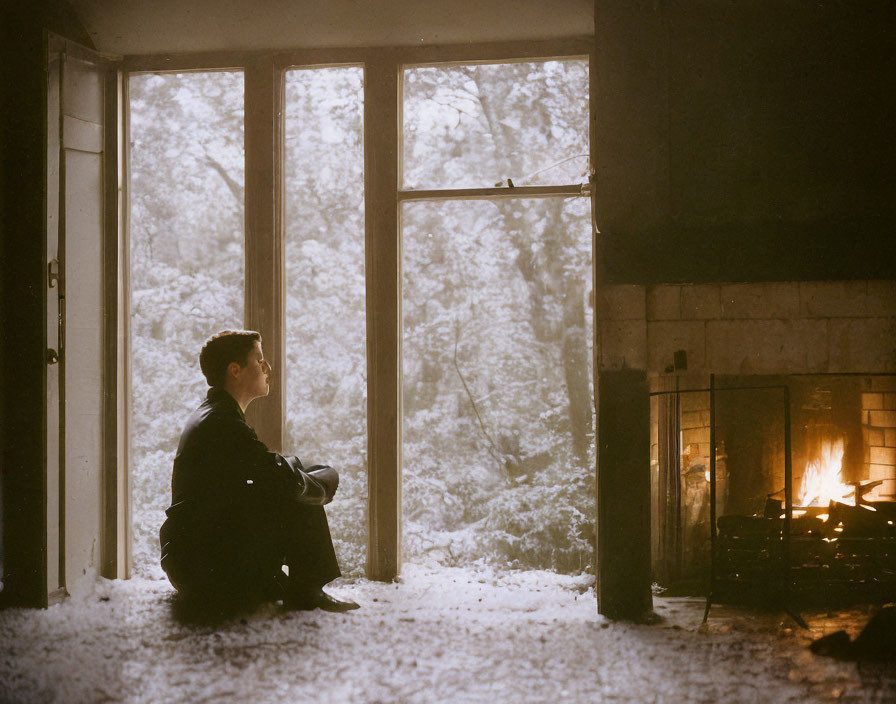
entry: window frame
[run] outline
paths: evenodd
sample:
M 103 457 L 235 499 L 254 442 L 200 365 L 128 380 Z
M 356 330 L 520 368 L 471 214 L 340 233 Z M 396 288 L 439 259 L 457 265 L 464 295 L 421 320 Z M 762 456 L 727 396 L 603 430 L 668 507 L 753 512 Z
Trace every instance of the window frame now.
M 594 198 L 590 184 L 463 189 L 403 190 L 400 178 L 402 139 L 401 105 L 403 69 L 431 65 L 514 62 L 580 58 L 590 61 L 589 127 L 591 164 L 595 164 L 594 95 L 595 44 L 592 35 L 552 40 L 416 46 L 314 48 L 277 51 L 222 52 L 122 57 L 122 134 L 128 134 L 127 80 L 135 73 L 243 70 L 245 85 L 245 326 L 263 332 L 266 354 L 274 365 L 276 379 L 269 397 L 253 404 L 246 413 L 263 441 L 273 450 L 283 450 L 285 407 L 283 393 L 285 348 L 284 337 L 283 139 L 282 122 L 286 70 L 327 66 L 363 66 L 364 73 L 363 141 L 364 145 L 365 257 L 367 338 L 368 516 L 367 577 L 385 581 L 394 579 L 401 570 L 401 263 L 400 220 L 401 202 L 408 200 L 475 199 L 504 197 L 583 196 Z M 122 156 L 123 184 L 122 250 L 126 259 L 129 246 L 129 145 L 125 142 Z M 130 387 L 130 342 L 125 328 L 123 349 L 124 385 Z M 129 311 L 128 262 L 124 259 L 121 276 L 124 311 Z

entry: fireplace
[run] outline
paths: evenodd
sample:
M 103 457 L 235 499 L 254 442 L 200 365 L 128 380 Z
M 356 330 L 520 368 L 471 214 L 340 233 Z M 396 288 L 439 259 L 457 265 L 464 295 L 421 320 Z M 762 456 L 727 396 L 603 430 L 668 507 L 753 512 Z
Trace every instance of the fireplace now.
M 896 497 L 896 280 L 864 281 L 858 280 L 596 285 L 596 375 L 606 397 L 599 404 L 598 514 L 598 570 L 614 600 L 635 593 L 633 609 L 643 607 L 647 581 L 680 594 L 709 594 L 714 567 L 743 595 L 760 591 L 768 574 L 784 584 L 808 584 L 822 594 L 838 570 L 862 585 L 890 587 L 889 536 L 851 537 L 868 514 L 885 514 Z M 802 480 L 813 459 L 839 457 L 841 439 L 840 478 L 834 484 L 858 485 L 865 500 L 887 504 L 874 512 L 836 500 L 834 517 L 820 518 L 831 506 L 801 506 Z M 751 570 L 729 559 L 725 573 L 712 544 L 726 538 L 737 543 L 754 562 Z M 711 419 L 710 378 L 720 387 L 718 418 Z M 640 393 L 643 372 L 650 396 L 649 419 Z M 784 511 L 788 486 L 797 514 Z M 866 533 L 883 530 L 879 521 L 860 530 Z M 734 391 L 733 386 L 766 386 L 775 388 Z M 845 557 L 847 548 L 856 550 L 856 560 Z M 795 417 L 785 425 L 785 406 Z M 648 483 L 638 469 L 649 466 Z M 711 497 L 720 499 L 715 517 Z M 722 537 L 719 522 L 723 516 L 726 532 Z
M 712 377 L 712 392 L 700 389 L 657 392 L 652 421 L 654 429 L 654 577 L 659 585 L 678 593 L 709 594 L 717 601 L 764 602 L 786 599 L 802 603 L 850 598 L 884 598 L 896 593 L 896 379 L 893 375 L 720 375 Z

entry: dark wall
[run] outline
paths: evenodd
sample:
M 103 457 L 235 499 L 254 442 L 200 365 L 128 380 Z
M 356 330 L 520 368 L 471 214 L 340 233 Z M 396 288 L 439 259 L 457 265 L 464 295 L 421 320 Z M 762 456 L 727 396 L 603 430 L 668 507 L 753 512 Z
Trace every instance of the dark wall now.
M 0 604 L 41 605 L 45 600 L 45 469 L 44 404 L 46 379 L 44 150 L 45 130 L 45 28 L 90 46 L 90 38 L 66 3 L 48 0 L 14 4 L 4 11 L 2 73 L 2 174 L 0 178 L 0 203 L 3 209 L 0 219 L 0 274 L 2 278 L 0 318 L 0 381 L 2 385 L 0 473 L 4 551 L 4 590 L 0 594 Z
M 660 0 L 656 2 L 598 0 L 594 8 L 597 40 L 597 210 L 602 281 L 636 283 L 893 278 L 896 254 L 893 121 L 896 105 L 894 57 L 896 53 L 896 3 L 871 0 Z

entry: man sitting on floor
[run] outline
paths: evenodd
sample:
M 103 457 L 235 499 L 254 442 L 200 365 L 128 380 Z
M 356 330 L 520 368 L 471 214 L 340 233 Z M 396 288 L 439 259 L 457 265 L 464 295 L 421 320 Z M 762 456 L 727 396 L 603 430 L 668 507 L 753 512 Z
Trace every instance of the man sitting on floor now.
M 345 611 L 359 607 L 356 603 L 340 601 L 322 591 L 323 586 L 340 575 L 324 508 L 332 499 L 338 484 L 338 472 L 327 466 L 303 467 L 297 457 L 285 457 L 269 451 L 246 422 L 244 411 L 252 400 L 269 394 L 271 367 L 264 359 L 258 331 L 223 331 L 209 338 L 199 354 L 200 367 L 210 386 L 207 397 L 186 423 L 175 457 L 172 480 L 172 501 L 160 532 L 161 564 L 173 586 L 191 602 L 241 608 L 261 601 L 282 599 L 291 608 Z M 288 576 L 281 570 L 284 563 L 288 568 Z

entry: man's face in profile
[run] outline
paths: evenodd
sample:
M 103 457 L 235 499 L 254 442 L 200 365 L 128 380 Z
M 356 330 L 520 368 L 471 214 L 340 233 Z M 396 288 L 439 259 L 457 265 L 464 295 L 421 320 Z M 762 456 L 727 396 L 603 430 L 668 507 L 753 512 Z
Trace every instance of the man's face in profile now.
M 247 398 L 252 399 L 268 395 L 270 387 L 271 366 L 265 361 L 260 341 L 256 341 L 253 348 L 247 356 L 246 365 L 240 368 L 239 375 L 239 383 Z

